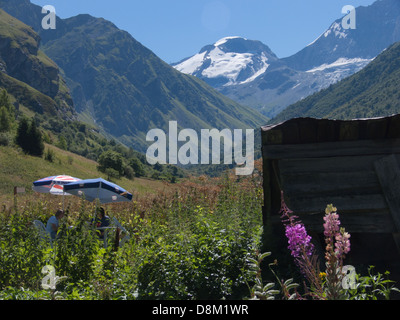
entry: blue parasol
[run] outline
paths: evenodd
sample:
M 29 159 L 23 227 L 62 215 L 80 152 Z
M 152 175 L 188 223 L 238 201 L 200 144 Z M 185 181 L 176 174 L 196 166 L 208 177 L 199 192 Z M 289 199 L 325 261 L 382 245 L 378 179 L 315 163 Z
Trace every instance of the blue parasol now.
M 121 187 L 115 184 L 101 178 L 96 179 L 88 179 L 74 182 L 64 185 L 64 191 L 71 194 L 82 197 L 91 202 L 97 199 L 99 200 L 101 204 L 109 203 L 122 202 L 127 202 L 132 200 L 132 194 L 127 191 Z

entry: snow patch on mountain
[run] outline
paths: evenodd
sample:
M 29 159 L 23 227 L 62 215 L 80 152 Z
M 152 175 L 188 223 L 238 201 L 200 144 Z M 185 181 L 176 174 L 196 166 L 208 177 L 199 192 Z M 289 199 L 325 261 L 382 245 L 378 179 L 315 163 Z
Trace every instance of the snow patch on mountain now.
M 333 23 L 331 27 L 324 33 L 324 35 L 325 39 L 327 37 L 332 33 L 334 33 L 336 37 L 340 39 L 345 38 L 347 37 L 347 33 L 344 30 L 340 23 L 337 22 Z
M 207 52 L 204 52 L 196 54 L 189 59 L 185 60 L 178 64 L 174 66 L 177 70 L 183 73 L 189 74 L 193 74 L 197 72 L 203 64 L 205 56 Z
M 202 72 L 202 75 L 209 78 L 214 78 L 222 76 L 234 82 L 235 82 L 241 70 L 245 68 L 251 62 L 253 55 L 251 54 L 241 54 L 229 52 L 225 52 L 221 50 L 217 47 L 209 53 L 208 57 L 211 59 L 211 63 L 209 67 Z
M 324 64 L 307 71 L 305 72 L 313 73 L 319 71 L 336 68 L 341 67 L 339 68 L 348 67 L 353 67 L 351 68 L 358 67 L 363 67 L 373 60 L 371 59 L 355 58 L 351 59 L 345 58 L 340 58 L 334 62 L 330 64 Z
M 224 44 L 230 40 L 235 39 L 241 39 L 246 40 L 248 39 L 237 36 L 228 36 L 230 37 L 225 37 L 217 41 L 214 45 L 216 47 L 220 46 Z
M 305 47 L 309 47 L 313 45 L 319 40 L 323 37 L 327 38 L 330 34 L 334 33 L 337 38 L 342 39 L 347 38 L 347 34 L 345 30 L 343 28 L 338 22 L 334 22 L 329 29 L 324 32 L 313 41 Z
M 225 77 L 228 81 L 225 86 L 233 85 L 241 83 L 245 83 L 253 80 L 260 75 L 266 71 L 269 65 L 267 63 L 268 59 L 266 58 L 265 54 L 261 56 L 262 65 L 257 71 L 252 65 L 251 67 L 254 58 L 254 54 L 248 53 L 243 53 L 225 52 L 217 48 L 210 52 L 208 57 L 211 61 L 210 66 L 204 70 L 203 69 L 202 76 L 209 78 Z M 238 78 L 241 72 L 250 66 L 251 70 L 251 76 L 243 81 L 238 81 Z
M 263 65 L 258 71 L 257 71 L 253 69 L 254 74 L 247 79 L 239 83 L 239 84 L 243 84 L 248 83 L 253 81 L 257 78 L 265 73 L 270 65 L 269 63 L 268 65 L 268 58 L 264 55 L 266 54 L 262 53 L 261 57 L 261 61 Z

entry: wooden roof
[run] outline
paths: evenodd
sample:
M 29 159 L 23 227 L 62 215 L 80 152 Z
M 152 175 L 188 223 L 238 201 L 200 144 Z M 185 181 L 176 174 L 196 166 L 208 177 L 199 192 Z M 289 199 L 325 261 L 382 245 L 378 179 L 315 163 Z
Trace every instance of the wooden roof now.
M 263 145 L 290 144 L 301 144 L 327 142 L 349 141 L 362 140 L 387 139 L 393 139 L 400 138 L 400 114 L 387 117 L 347 120 L 335 120 L 307 118 L 295 118 L 276 125 L 265 126 L 261 128 L 263 139 Z

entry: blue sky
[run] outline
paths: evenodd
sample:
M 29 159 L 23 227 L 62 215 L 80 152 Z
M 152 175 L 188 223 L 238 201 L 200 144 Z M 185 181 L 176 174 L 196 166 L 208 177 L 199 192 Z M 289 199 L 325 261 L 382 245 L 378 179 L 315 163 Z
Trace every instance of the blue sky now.
M 82 13 L 86 13 L 112 21 L 119 28 L 127 31 L 136 39 L 168 63 L 177 62 L 198 52 L 204 45 L 211 44 L 226 36 L 240 36 L 254 40 L 259 40 L 266 44 L 281 58 L 289 56 L 297 52 L 313 41 L 329 27 L 333 21 L 343 16 L 341 11 L 345 5 L 360 6 L 368 6 L 376 0 L 223 0 L 75 0 L 31 0 L 31 2 L 40 5 L 53 5 L 59 18 L 67 18 Z

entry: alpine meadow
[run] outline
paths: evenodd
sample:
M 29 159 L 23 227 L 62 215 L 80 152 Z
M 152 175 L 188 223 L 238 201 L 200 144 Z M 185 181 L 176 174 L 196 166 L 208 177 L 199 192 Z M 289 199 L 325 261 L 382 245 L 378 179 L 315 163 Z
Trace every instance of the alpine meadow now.
M 150 317 L 169 316 L 181 317 L 217 315 L 251 317 L 275 305 L 271 300 L 399 300 L 400 273 L 400 4 L 398 0 L 355 0 L 353 5 L 344 1 L 300 3 L 294 0 L 245 2 L 241 0 L 193 2 L 183 1 L 84 1 L 0 0 L 0 300 L 37 301 L 41 300 L 130 301 L 137 310 Z

